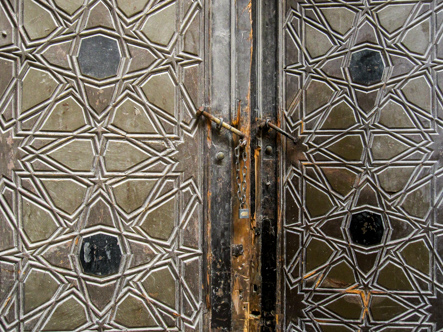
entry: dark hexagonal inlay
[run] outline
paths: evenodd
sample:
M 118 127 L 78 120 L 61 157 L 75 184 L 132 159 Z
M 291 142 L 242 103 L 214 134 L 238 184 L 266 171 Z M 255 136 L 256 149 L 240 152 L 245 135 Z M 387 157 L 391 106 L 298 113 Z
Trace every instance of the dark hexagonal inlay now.
M 376 245 L 381 243 L 383 236 L 384 228 L 381 216 L 378 214 L 370 212 L 360 212 L 362 213 L 353 214 L 351 220 L 349 229 L 352 241 L 357 244 L 367 246 L 371 246 Z
M 78 60 L 80 66 L 81 72 L 85 75 L 100 79 L 116 75 L 121 57 L 117 40 L 101 35 L 83 38 L 81 42 Z
M 121 258 L 121 250 L 118 241 L 116 237 L 104 234 L 96 234 L 83 239 L 80 252 L 80 260 L 85 273 L 101 276 L 104 276 L 117 273 L 119 269 Z
M 352 53 L 350 67 L 350 72 L 353 82 L 362 84 L 369 85 L 380 82 L 381 80 L 384 68 L 384 64 L 380 52 L 372 50 L 367 49 Z

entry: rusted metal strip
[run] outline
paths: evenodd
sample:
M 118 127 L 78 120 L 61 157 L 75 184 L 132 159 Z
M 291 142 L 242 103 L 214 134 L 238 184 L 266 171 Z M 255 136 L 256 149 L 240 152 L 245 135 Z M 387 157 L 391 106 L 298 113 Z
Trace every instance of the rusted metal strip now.
M 242 140 L 247 142 L 245 147 L 247 154 L 244 164 L 248 170 L 246 177 L 246 206 L 249 210 L 249 219 L 239 219 L 239 212 L 241 208 L 238 198 L 233 200 L 233 232 L 232 243 L 236 245 L 243 245 L 244 253 L 240 256 L 232 258 L 232 268 L 233 272 L 232 279 L 232 331 L 246 332 L 253 331 L 260 331 L 257 325 L 250 322 L 260 323 L 258 319 L 252 319 L 251 309 L 256 310 L 251 301 L 251 272 L 256 268 L 256 264 L 252 261 L 254 248 L 253 243 L 253 233 L 250 225 L 254 223 L 255 216 L 251 200 L 251 188 L 254 177 L 252 170 L 252 163 L 254 152 L 251 148 L 251 140 L 253 133 L 251 129 L 252 122 L 251 91 L 251 80 L 253 73 L 252 61 L 253 57 L 253 45 L 252 12 L 253 0 L 232 0 L 233 16 L 231 23 L 232 51 L 231 55 L 232 63 L 231 71 L 234 75 L 231 85 L 232 91 L 231 95 L 235 96 L 235 100 L 231 102 L 231 118 L 238 117 L 237 128 L 248 137 Z M 234 137 L 234 147 L 238 144 L 236 137 Z

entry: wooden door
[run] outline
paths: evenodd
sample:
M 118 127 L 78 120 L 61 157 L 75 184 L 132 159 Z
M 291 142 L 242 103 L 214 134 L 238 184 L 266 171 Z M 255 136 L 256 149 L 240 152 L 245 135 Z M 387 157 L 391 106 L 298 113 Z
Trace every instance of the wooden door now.
M 288 1 L 281 1 L 280 35 L 281 115 L 285 130 L 301 137 L 299 144 L 285 141 L 281 164 L 282 215 L 279 234 L 280 247 L 278 273 L 280 284 L 278 299 L 279 329 L 286 331 L 438 331 L 443 329 L 442 313 L 443 308 L 442 165 L 442 40 L 442 1 Z
M 200 1 L 52 0 L 5 0 L 0 5 L 0 190 L 0 331 L 164 330 L 204 331 L 207 324 L 204 318 L 204 233 L 203 202 L 203 133 L 194 114 L 204 99 L 205 53 L 205 3 Z

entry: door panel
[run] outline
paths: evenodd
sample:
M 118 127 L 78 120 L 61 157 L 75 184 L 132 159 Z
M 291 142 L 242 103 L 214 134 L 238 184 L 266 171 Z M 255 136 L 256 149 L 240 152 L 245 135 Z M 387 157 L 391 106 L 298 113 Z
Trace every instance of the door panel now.
M 200 331 L 204 329 L 202 302 L 203 296 L 203 188 L 202 131 L 198 129 L 195 111 L 203 103 L 204 55 L 204 5 L 197 1 L 119 1 L 11 0 L 2 2 L 0 9 L 0 134 L 1 171 L 0 226 L 0 330 L 17 331 L 66 330 L 161 330 Z
M 280 281 L 281 329 L 287 331 L 438 331 L 442 329 L 443 267 L 441 256 L 443 245 L 441 217 L 442 208 L 441 155 L 442 110 L 441 67 L 442 6 L 439 1 L 285 1 L 282 5 L 282 101 L 283 119 L 286 129 L 302 136 L 297 146 L 286 140 L 282 163 L 282 221 L 280 237 L 281 256 Z

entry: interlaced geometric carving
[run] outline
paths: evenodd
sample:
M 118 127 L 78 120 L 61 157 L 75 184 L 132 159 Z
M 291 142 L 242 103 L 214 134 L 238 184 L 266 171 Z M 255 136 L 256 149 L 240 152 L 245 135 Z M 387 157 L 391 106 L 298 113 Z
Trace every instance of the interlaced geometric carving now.
M 442 148 L 443 118 L 441 22 L 433 18 L 441 17 L 442 9 L 438 1 L 284 1 L 285 16 L 283 26 L 284 45 L 283 84 L 285 128 L 303 137 L 296 147 L 289 141 L 286 146 L 284 177 L 283 266 L 280 272 L 283 278 L 282 297 L 285 331 L 439 331 L 443 329 L 441 313 L 443 300 L 442 221 Z M 355 227 L 358 217 L 371 216 L 381 233 L 368 245 L 355 234 L 369 229 Z M 369 55 L 367 64 L 361 62 L 361 55 Z M 370 75 L 355 72 L 363 68 L 369 70 Z
M 1 156 L 0 205 L 0 331 L 85 330 L 203 330 L 202 259 L 202 218 L 201 135 L 197 129 L 196 108 L 203 103 L 203 4 L 199 1 L 41 0 L 2 1 L 0 8 L 0 149 Z

